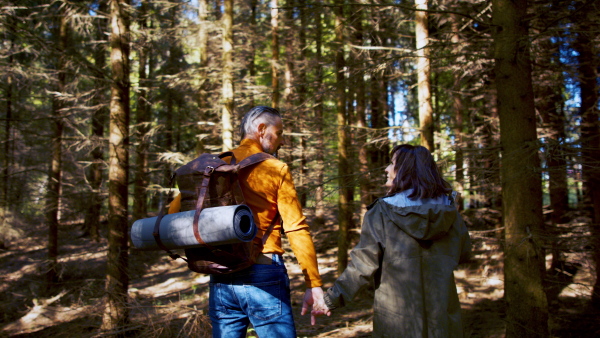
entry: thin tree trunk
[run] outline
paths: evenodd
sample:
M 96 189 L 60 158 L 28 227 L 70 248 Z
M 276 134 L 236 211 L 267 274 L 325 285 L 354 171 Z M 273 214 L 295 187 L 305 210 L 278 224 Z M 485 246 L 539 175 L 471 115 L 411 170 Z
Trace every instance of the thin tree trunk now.
M 317 229 L 321 227 L 325 224 L 324 193 L 324 151 L 325 149 L 323 131 L 324 100 L 322 94 L 318 93 L 316 98 L 315 117 L 316 141 L 316 169 L 317 175 L 316 179 L 315 200 L 315 217 L 314 224 Z M 322 0 L 317 0 L 317 14 L 315 20 L 315 26 L 316 53 L 315 57 L 316 61 L 316 86 L 320 92 L 323 87 L 323 61 L 322 48 L 323 30 L 321 17 L 322 9 Z
M 492 105 L 486 111 L 486 116 L 481 119 L 483 124 L 481 141 L 482 145 L 482 156 L 478 167 L 481 169 L 479 183 L 481 187 L 481 193 L 483 197 L 483 205 L 488 208 L 493 208 L 497 209 L 501 207 L 501 196 L 496 187 L 500 186 L 500 169 L 499 160 L 500 156 L 497 137 L 498 133 L 497 127 L 498 115 L 498 108 Z M 491 103 L 496 102 L 497 93 L 493 85 L 485 91 L 485 95 L 486 99 L 483 101 Z M 493 73 L 490 77 L 492 84 L 495 80 Z
M 209 58 L 209 26 L 208 15 L 209 5 L 208 0 L 198 0 L 199 26 L 199 63 L 200 81 L 198 97 L 198 121 L 203 122 L 208 121 L 208 111 L 211 109 L 208 101 L 210 88 L 210 81 L 208 76 Z M 196 155 L 198 156 L 206 151 L 203 137 L 197 137 L 196 150 Z M 198 124 L 197 126 L 199 134 L 205 133 L 205 125 Z
M 294 25 L 294 0 L 286 0 L 286 7 L 284 23 L 285 55 L 284 83 L 283 98 L 285 110 L 289 112 L 295 106 L 294 75 L 295 68 L 294 61 L 297 56 L 294 49 L 294 33 L 297 29 Z
M 222 19 L 223 27 L 223 72 L 222 76 L 223 84 L 222 93 L 223 97 L 222 120 L 222 133 L 223 145 L 222 150 L 227 151 L 233 149 L 233 129 L 232 120 L 234 116 L 234 106 L 233 59 L 233 0 L 224 0 L 224 14 Z
M 52 98 L 52 123 L 53 125 L 51 163 L 49 173 L 45 210 L 49 234 L 48 239 L 48 265 L 46 273 L 47 288 L 49 291 L 58 280 L 57 268 L 58 246 L 58 234 L 61 186 L 62 166 L 62 144 L 63 128 L 62 111 L 65 106 L 64 102 L 58 95 Z M 60 18 L 57 37 L 57 71 L 58 77 L 57 92 L 63 94 L 66 87 L 66 63 L 65 61 L 69 30 L 68 23 L 68 16 L 63 14 Z
M 298 39 L 299 43 L 298 48 L 300 51 L 300 60 L 299 58 L 300 68 L 298 71 L 298 81 L 297 100 L 298 105 L 302 105 L 307 98 L 308 87 L 307 84 L 307 68 L 306 63 L 309 57 L 308 54 L 306 33 L 307 31 L 307 15 L 305 6 L 300 2 L 294 1 L 295 3 L 300 5 L 298 8 L 300 20 L 300 26 L 298 30 L 299 37 Z M 301 205 L 304 209 L 307 205 L 307 201 L 309 193 L 308 188 L 309 179 L 308 176 L 308 166 L 310 150 L 308 148 L 308 141 L 306 136 L 310 132 L 307 127 L 308 120 L 311 115 L 305 113 L 300 123 L 300 130 L 301 134 L 300 138 L 301 158 L 300 162 L 301 164 L 299 182 L 299 197 Z
M 207 99 L 206 84 L 209 81 L 206 77 L 208 73 L 209 41 L 209 32 L 208 9 L 208 0 L 198 0 L 199 10 L 199 57 L 200 59 L 199 64 L 202 76 L 200 80 L 202 81 L 200 88 L 200 97 L 201 109 L 206 108 L 208 104 Z
M 271 0 L 271 31 L 272 37 L 271 48 L 272 52 L 271 61 L 271 73 L 272 81 L 271 85 L 272 89 L 272 107 L 278 109 L 280 104 L 279 81 L 278 69 L 279 67 L 279 45 L 278 10 L 278 0 Z
M 470 156 L 467 157 L 468 161 L 468 166 L 467 170 L 468 178 L 468 189 L 469 193 L 468 208 L 478 208 L 478 202 L 476 197 L 478 185 L 477 184 L 477 166 L 478 162 L 477 153 L 471 150 Z M 467 142 L 467 149 L 475 149 L 476 147 L 473 140 L 469 139 Z M 472 120 L 468 128 L 468 133 L 471 134 L 473 133 L 473 125 Z
M 296 123 L 286 123 L 284 127 L 287 134 L 292 135 L 298 134 L 300 130 L 299 125 L 301 115 L 294 108 L 297 104 L 295 99 L 294 76 L 295 67 L 294 62 L 297 57 L 294 47 L 294 34 L 295 30 L 294 23 L 294 0 L 285 0 L 286 9 L 283 21 L 283 35 L 285 51 L 285 64 L 283 76 L 284 83 L 283 94 L 283 101 L 282 105 L 289 119 L 293 119 Z M 290 167 L 290 170 L 295 171 L 296 167 L 296 137 L 290 136 L 286 139 L 287 143 L 286 146 L 290 149 L 289 156 L 286 161 Z M 302 194 L 303 188 L 299 183 L 298 186 L 299 198 Z M 301 176 L 296 179 L 300 178 L 299 182 L 301 182 Z M 297 116 L 292 116 L 293 112 Z
M 384 70 L 376 70 L 371 73 L 370 84 L 370 105 L 371 107 L 370 126 L 375 131 L 374 138 L 387 139 L 384 135 L 386 128 L 389 126 L 387 97 L 388 93 Z M 389 163 L 389 141 L 383 141 L 375 143 L 369 147 L 369 171 L 374 174 L 370 179 L 371 187 L 382 187 L 385 182 L 381 179 L 384 175 L 380 174 L 382 169 Z M 370 35 L 372 40 L 370 44 L 381 45 L 385 45 L 385 39 L 382 35 L 386 28 L 382 26 L 384 19 L 379 11 L 372 10 L 370 19 L 381 24 L 374 26 Z M 384 55 L 379 51 L 373 51 L 371 54 L 371 61 L 376 64 L 378 59 Z M 381 194 L 380 190 L 371 195 Z
M 138 53 L 139 67 L 138 71 L 139 81 L 139 94 L 137 100 L 136 123 L 138 130 L 138 144 L 135 149 L 136 153 L 136 162 L 134 184 L 133 220 L 145 218 L 147 214 L 147 194 L 146 190 L 148 186 L 148 153 L 150 142 L 148 133 L 150 130 L 150 106 L 148 103 L 149 79 L 148 62 L 150 51 L 150 41 L 148 37 L 150 33 L 148 20 L 147 16 L 149 8 L 146 2 L 141 2 L 139 26 L 142 30 L 143 39 L 141 39 Z
M 128 8 L 129 4 L 127 0 L 110 0 L 110 19 L 111 33 L 110 37 L 112 80 L 110 114 L 109 157 L 109 224 L 107 266 L 105 305 L 102 321 L 101 329 L 108 332 L 113 331 L 127 324 L 129 317 L 129 313 L 127 301 L 127 292 L 129 283 L 128 268 L 128 211 L 127 196 L 128 173 L 129 117 L 130 112 L 129 99 L 130 84 L 129 79 L 130 72 L 129 57 L 129 27 Z
M 416 20 L 415 32 L 416 36 L 417 62 L 418 90 L 419 112 L 420 129 L 421 141 L 421 145 L 434 152 L 434 132 L 433 111 L 431 99 L 430 59 L 429 61 L 428 43 L 429 37 L 428 25 L 427 0 L 415 0 L 415 5 L 418 10 L 415 12 Z
M 568 208 L 568 190 L 566 153 L 563 148 L 566 135 L 565 130 L 564 101 L 562 97 L 562 90 L 563 84 L 561 60 L 556 56 L 560 55 L 559 44 L 554 42 L 549 37 L 544 39 L 538 39 L 540 55 L 538 63 L 540 66 L 534 72 L 534 78 L 540 80 L 534 88 L 536 100 L 536 107 L 542 119 L 546 133 L 545 157 L 548 175 L 548 187 L 550 200 L 551 218 L 551 227 L 548 231 L 548 237 L 547 241 L 552 253 L 552 260 L 550 273 L 560 268 L 563 261 L 561 249 L 558 242 L 561 227 L 556 226 L 563 222 L 565 214 Z M 556 299 L 549 298 L 559 295 L 553 292 L 548 292 L 549 304 Z M 547 288 L 556 286 L 548 283 Z
M 367 210 L 367 206 L 371 203 L 370 178 L 367 143 L 368 139 L 368 132 L 366 120 L 366 86 L 362 70 L 359 70 L 353 82 L 353 85 L 356 97 L 356 128 L 354 140 L 356 140 L 358 151 L 359 176 L 360 196 L 360 223 L 362 224 L 363 217 Z M 363 15 L 361 6 L 353 6 L 353 10 L 352 19 L 354 31 L 354 43 L 358 46 L 362 46 L 364 43 Z M 353 49 L 354 53 L 353 58 L 354 62 L 358 64 L 362 64 L 362 56 Z
M 377 131 L 376 137 L 380 137 L 383 135 L 381 131 L 388 127 L 388 122 L 387 114 L 388 110 L 387 99 L 387 84 L 382 71 L 371 73 L 371 85 L 370 89 L 371 95 L 371 127 Z M 389 161 L 389 142 L 385 142 L 381 141 L 371 148 L 370 163 L 371 165 L 370 172 L 374 172 L 386 166 Z M 385 182 L 381 182 L 381 184 L 374 184 L 374 186 L 381 186 Z
M 163 87 L 166 94 L 165 102 L 166 110 L 166 114 L 165 129 L 164 133 L 165 137 L 165 147 L 166 151 L 177 152 L 176 130 L 175 123 L 176 115 L 175 108 L 178 94 L 174 88 L 169 85 L 169 83 L 164 82 Z M 164 68 L 166 73 L 169 75 L 174 75 L 179 71 L 178 66 L 178 50 L 177 41 L 173 39 L 169 41 L 168 57 Z M 170 22 L 170 30 L 174 31 L 177 26 L 176 7 L 170 7 L 168 19 Z M 164 164 L 164 184 L 168 186 L 168 178 L 171 174 L 171 169 L 169 164 Z
M 578 68 L 581 96 L 580 114 L 582 118 L 581 125 L 581 140 L 584 193 L 584 208 L 590 211 L 592 220 L 591 230 L 594 247 L 593 255 L 596 266 L 596 279 L 592 294 L 591 304 L 600 309 L 600 168 L 600 126 L 599 119 L 600 115 L 597 107 L 599 98 L 597 82 L 598 76 L 598 52 L 595 41 L 598 34 L 597 25 L 594 21 L 599 9 L 597 3 L 588 2 L 579 4 L 576 26 L 576 33 L 575 48 L 578 52 Z
M 100 107 L 94 111 L 92 117 L 91 138 L 94 144 L 94 148 L 91 153 L 92 163 L 88 170 L 88 180 L 91 188 L 89 201 L 86 213 L 84 227 L 86 232 L 94 241 L 100 241 L 100 213 L 102 205 L 102 199 L 100 190 L 102 183 L 102 174 L 104 147 L 104 125 L 108 116 L 108 108 L 104 105 L 108 99 L 105 94 L 104 81 L 101 81 L 94 99 L 95 105 Z M 100 69 L 104 69 L 106 60 L 103 47 L 99 46 L 95 56 L 96 68 Z
M 250 55 L 248 67 L 248 71 L 253 82 L 253 84 L 256 80 L 257 72 L 257 68 L 255 64 L 256 54 L 256 49 L 255 42 L 258 37 L 252 36 L 250 46 L 249 45 L 250 51 Z M 250 7 L 251 5 L 251 16 L 250 23 L 252 31 L 257 31 L 258 27 L 257 22 L 257 12 L 258 0 L 251 0 Z M 250 104 L 249 102 L 250 107 L 255 107 L 255 96 L 253 91 L 251 95 Z
M 3 87 L 5 94 L 6 109 L 4 131 L 4 138 L 2 141 L 3 146 L 2 161 L 2 165 L 0 199 L 0 225 L 4 222 L 5 218 L 10 212 L 10 200 L 9 196 L 11 189 L 11 182 L 10 178 L 12 165 L 15 157 L 14 151 L 13 126 L 14 113 L 13 108 L 14 99 L 13 92 L 15 91 L 14 80 L 12 70 L 14 66 L 14 53 L 12 52 L 15 46 L 15 36 L 16 18 L 9 14 L 6 18 L 8 24 L 6 24 L 5 40 L 9 53 L 7 60 L 7 66 L 11 71 L 6 73 L 6 83 Z
M 350 186 L 349 177 L 348 146 L 348 139 L 346 130 L 347 122 L 346 111 L 345 76 L 344 72 L 345 68 L 344 47 L 344 25 L 343 0 L 336 0 L 336 5 L 335 12 L 336 18 L 335 22 L 336 50 L 335 56 L 336 82 L 336 97 L 338 148 L 338 183 L 339 187 L 338 206 L 339 213 L 338 216 L 339 232 L 338 243 L 338 274 L 341 274 L 347 266 L 348 260 L 348 250 L 349 246 L 348 237 L 348 232 L 351 225 L 351 219 L 352 215 L 351 206 L 351 201 L 348 200 L 348 190 Z
M 495 45 L 495 78 L 497 90 L 502 149 L 502 171 L 503 221 L 505 228 L 505 257 L 504 261 L 506 313 L 506 337 L 548 337 L 548 305 L 543 286 L 544 266 L 542 202 L 541 182 L 533 96 L 527 26 L 526 22 L 527 0 L 493 0 L 493 22 L 496 27 L 493 37 Z
M 10 73 L 7 75 L 5 91 L 6 103 L 6 118 L 4 131 L 5 131 L 3 143 L 4 144 L 3 149 L 4 151 L 2 157 L 2 188 L 0 198 L 0 223 L 4 220 L 9 211 L 9 205 L 10 179 L 10 169 L 13 156 L 12 147 L 13 141 L 11 136 L 12 132 L 13 108 L 12 110 L 13 98 L 13 78 Z M 8 58 L 9 67 L 12 68 L 13 64 L 13 55 L 11 54 Z M 12 33 L 11 31 L 10 43 L 11 49 L 13 44 L 12 39 Z
M 91 130 L 91 137 L 94 149 L 91 152 L 91 164 L 87 172 L 87 175 L 90 186 L 90 195 L 85 217 L 84 232 L 90 236 L 97 243 L 100 239 L 100 217 L 102 205 L 102 198 L 101 189 L 103 177 L 104 149 L 104 134 L 105 126 L 109 113 L 108 111 L 106 89 L 107 83 L 104 71 L 107 58 L 105 45 L 100 43 L 94 48 L 94 65 L 95 75 L 98 80 L 97 92 L 93 99 L 94 106 L 99 107 L 92 113 Z M 106 18 L 100 18 L 97 25 L 96 36 L 97 41 L 104 41 L 107 24 Z M 106 13 L 108 6 L 106 1 L 100 1 L 98 10 L 102 13 Z
M 455 164 L 455 182 L 456 184 L 454 188 L 460 195 L 463 195 L 465 186 L 464 157 L 463 149 L 465 145 L 463 143 L 463 116 L 465 111 L 461 93 L 461 79 L 454 73 L 452 101 L 454 116 L 454 134 Z M 453 33 L 451 37 L 452 44 L 455 46 L 454 49 L 455 56 L 458 64 L 463 64 L 465 57 L 459 56 L 460 50 L 459 46 L 461 42 L 458 32 L 460 19 L 457 15 L 452 15 L 452 21 Z M 461 198 L 457 204 L 457 209 L 461 212 L 464 208 L 464 204 Z

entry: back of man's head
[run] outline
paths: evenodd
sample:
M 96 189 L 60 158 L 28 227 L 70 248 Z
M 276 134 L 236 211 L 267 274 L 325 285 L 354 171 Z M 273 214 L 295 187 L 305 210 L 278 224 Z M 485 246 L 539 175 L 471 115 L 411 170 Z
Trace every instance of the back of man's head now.
M 257 106 L 250 109 L 244 116 L 241 123 L 240 128 L 240 134 L 242 139 L 254 136 L 258 132 L 258 127 L 262 122 L 269 126 L 277 123 L 277 119 L 281 118 L 281 114 L 277 109 L 265 106 Z

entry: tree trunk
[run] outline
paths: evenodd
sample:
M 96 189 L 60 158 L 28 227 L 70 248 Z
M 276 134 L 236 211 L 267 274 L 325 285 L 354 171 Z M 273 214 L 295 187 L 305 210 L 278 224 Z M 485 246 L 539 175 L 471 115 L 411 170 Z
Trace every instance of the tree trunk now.
M 526 20 L 527 0 L 493 0 L 493 22 L 496 27 L 493 37 L 495 45 L 495 78 L 497 91 L 502 150 L 502 179 L 503 221 L 505 228 L 505 256 L 504 263 L 505 285 L 505 297 L 507 306 L 506 337 L 548 337 L 548 307 L 543 285 L 545 255 L 542 246 L 543 230 L 542 207 L 542 196 L 534 104 L 529 54 L 528 31 Z
M 233 129 L 232 120 L 234 116 L 234 106 L 233 59 L 233 0 L 224 0 L 224 12 L 222 20 L 223 26 L 223 82 L 222 93 L 223 97 L 222 120 L 222 135 L 223 145 L 222 150 L 227 151 L 233 149 Z
M 356 119 L 355 123 L 356 127 L 354 140 L 358 149 L 358 155 L 360 196 L 360 222 L 361 224 L 368 205 L 372 202 L 370 184 L 370 178 L 367 143 L 368 139 L 368 131 L 366 117 L 366 86 L 362 69 L 357 71 L 353 86 L 356 97 L 356 103 L 355 107 L 356 115 Z M 353 11 L 351 22 L 353 22 L 354 40 L 354 44 L 361 47 L 364 43 L 363 33 L 364 35 L 362 7 L 357 5 L 352 7 Z M 355 63 L 362 64 L 364 59 L 356 49 L 352 49 L 353 53 L 352 59 Z
M 579 2 L 578 12 L 580 13 L 576 18 L 576 30 L 575 48 L 578 52 L 578 68 L 581 96 L 580 114 L 582 118 L 581 125 L 581 142 L 584 189 L 584 208 L 590 211 L 592 220 L 591 230 L 594 249 L 593 253 L 596 266 L 596 279 L 593 290 L 591 304 L 600 309 L 600 165 L 600 131 L 599 114 L 597 106 L 599 97 L 597 84 L 598 74 L 598 52 L 595 41 L 598 34 L 597 25 L 594 21 L 599 9 L 597 3 L 589 2 L 583 3 Z
M 257 74 L 257 68 L 255 64 L 256 54 L 255 40 L 258 38 L 254 36 L 251 39 L 250 50 L 250 55 L 248 69 L 251 78 L 253 83 L 255 83 Z M 250 22 L 252 30 L 257 31 L 258 27 L 257 22 L 257 14 L 258 0 L 251 0 L 251 18 Z M 253 91 L 249 105 L 249 106 L 254 108 L 255 104 L 255 96 Z
M 129 317 L 127 293 L 129 281 L 128 270 L 128 243 L 127 196 L 128 173 L 129 117 L 130 112 L 129 99 L 130 84 L 129 79 L 130 72 L 129 57 L 129 21 L 128 14 L 129 4 L 127 0 L 110 0 L 110 19 L 111 33 L 110 37 L 112 80 L 110 114 L 109 157 L 109 224 L 106 287 L 105 304 L 101 329 L 109 333 L 127 324 Z
M 208 17 L 209 5 L 208 0 L 198 0 L 199 30 L 199 66 L 200 80 L 198 98 L 198 122 L 205 122 L 209 120 L 208 115 L 210 108 L 209 100 L 210 84 L 209 73 L 208 69 L 209 65 L 209 24 Z M 206 152 L 204 137 L 197 137 L 196 150 L 196 156 Z M 198 134 L 206 133 L 204 124 L 198 123 L 197 128 Z
M 142 31 L 142 37 L 138 52 L 139 70 L 138 68 L 139 82 L 139 92 L 137 100 L 136 123 L 138 131 L 138 144 L 135 149 L 136 153 L 136 160 L 134 184 L 133 220 L 145 218 L 147 214 L 147 194 L 146 190 L 148 186 L 148 152 L 150 144 L 149 134 L 151 118 L 150 117 L 150 106 L 148 103 L 148 94 L 150 86 L 149 76 L 150 71 L 147 71 L 150 52 L 150 41 L 148 37 L 150 33 L 150 25 L 147 17 L 149 8 L 146 2 L 141 2 L 139 26 Z
M 285 14 L 284 24 L 285 54 L 284 84 L 283 95 L 284 107 L 287 112 L 291 112 L 291 111 L 295 105 L 294 76 L 295 67 L 294 65 L 294 61 L 297 57 L 294 48 L 294 33 L 297 29 L 294 25 L 294 0 L 286 0 L 285 6 L 287 7 Z
M 341 274 L 347 266 L 348 260 L 348 250 L 349 246 L 348 237 L 348 232 L 351 225 L 352 212 L 351 207 L 351 202 L 348 198 L 348 191 L 350 186 L 349 177 L 348 144 L 348 139 L 346 129 L 347 125 L 346 108 L 346 96 L 345 92 L 346 86 L 345 80 L 344 35 L 344 25 L 343 0 L 335 0 L 336 7 L 335 12 L 336 17 L 335 24 L 335 33 L 336 51 L 335 55 L 336 85 L 337 132 L 338 140 L 338 184 L 339 188 L 338 205 L 338 222 L 339 226 L 338 249 L 338 274 Z
M 415 0 L 415 5 L 418 10 L 415 12 L 416 20 L 415 30 L 416 36 L 417 62 L 418 90 L 419 113 L 421 144 L 432 152 L 434 151 L 434 134 L 433 111 L 431 100 L 430 60 L 429 59 L 428 44 L 429 36 L 428 25 L 427 0 Z
M 559 246 L 558 239 L 561 234 L 558 224 L 563 223 L 565 214 L 568 208 L 568 190 L 566 153 L 564 144 L 566 136 L 565 128 L 564 102 L 562 94 L 564 80 L 562 74 L 563 69 L 559 56 L 559 44 L 548 37 L 542 39 L 538 39 L 540 56 L 538 60 L 539 67 L 534 68 L 534 78 L 539 80 L 534 88 L 536 100 L 536 108 L 542 119 L 546 137 L 545 142 L 544 153 L 548 175 L 548 187 L 550 200 L 551 218 L 551 226 L 548 230 L 547 239 L 547 245 L 551 248 L 552 256 L 551 273 L 560 267 L 563 261 L 561 248 Z M 558 294 L 548 292 L 549 304 L 553 301 L 550 297 Z M 547 287 L 556 286 L 548 283 Z
M 49 234 L 48 239 L 48 265 L 46 273 L 47 288 L 49 291 L 58 280 L 57 268 L 58 246 L 58 234 L 62 165 L 62 140 L 64 124 L 62 118 L 62 111 L 65 106 L 63 99 L 58 95 L 52 98 L 52 124 L 53 124 L 51 161 L 46 199 L 45 211 Z M 61 13 L 57 36 L 57 72 L 58 76 L 57 93 L 65 94 L 66 84 L 66 49 L 68 45 L 68 37 L 69 31 L 68 20 L 68 16 L 63 13 Z
M 324 112 L 324 100 L 323 95 L 318 94 L 316 98 L 315 117 L 316 141 L 316 164 L 315 169 L 317 173 L 315 195 L 315 217 L 314 224 L 317 229 L 321 227 L 325 224 L 324 193 L 324 155 L 325 145 L 323 133 L 323 128 L 324 120 L 323 116 Z M 317 14 L 315 20 L 315 29 L 316 51 L 315 55 L 316 63 L 316 75 L 315 86 L 320 90 L 323 86 L 323 69 L 322 62 L 323 56 L 322 52 L 323 28 L 321 17 L 322 9 L 322 0 L 317 0 Z
M 278 0 L 271 0 L 271 21 L 272 37 L 271 48 L 272 52 L 271 61 L 271 73 L 272 81 L 271 85 L 272 89 L 272 107 L 278 109 L 280 104 L 279 81 L 278 75 L 279 61 L 279 41 L 278 34 L 279 36 L 278 27 Z
M 370 92 L 370 103 L 371 109 L 370 126 L 375 132 L 372 137 L 381 140 L 376 143 L 372 143 L 369 147 L 369 172 L 374 173 L 370 178 L 370 185 L 372 188 L 379 187 L 383 187 L 385 182 L 383 179 L 384 175 L 382 171 L 389 163 L 389 140 L 387 140 L 387 131 L 385 128 L 389 127 L 387 97 L 388 93 L 384 70 L 377 69 L 371 73 L 370 84 L 368 88 Z M 385 27 L 383 27 L 384 18 L 380 11 L 372 10 L 371 15 L 371 20 L 380 24 L 375 25 L 370 33 L 372 41 L 371 43 L 383 45 L 385 40 L 384 36 Z M 372 51 L 371 56 L 372 62 L 376 63 L 380 57 L 384 57 L 382 52 L 378 51 Z M 379 190 L 372 193 L 372 199 L 383 192 Z
M 6 109 L 6 114 L 3 143 L 2 166 L 2 187 L 0 193 L 0 226 L 9 212 L 9 208 L 10 176 L 10 169 L 14 155 L 12 146 L 14 141 L 11 136 L 12 132 L 13 108 L 12 110 L 13 100 L 13 78 L 11 74 L 7 74 L 5 91 Z M 14 55 L 10 55 L 8 58 L 8 67 L 13 68 Z M 13 33 L 11 30 L 10 37 L 9 49 L 13 48 Z
M 452 93 L 452 104 L 454 115 L 453 121 L 455 158 L 455 185 L 454 189 L 460 194 L 460 196 L 464 195 L 465 181 L 464 156 L 463 149 L 465 145 L 463 143 L 463 123 L 465 110 L 463 100 L 462 101 L 461 80 L 457 74 L 454 74 Z M 452 28 L 453 33 L 451 37 L 452 44 L 455 46 L 454 53 L 458 64 L 464 64 L 465 58 L 461 56 L 459 56 L 461 39 L 458 33 L 460 18 L 456 15 L 452 15 Z M 464 204 L 462 199 L 458 199 L 457 208 L 461 212 L 464 208 Z
M 104 136 L 105 124 L 109 115 L 107 103 L 106 86 L 107 81 L 98 81 L 98 85 L 96 89 L 96 94 L 93 99 L 94 105 L 98 107 L 92 114 L 91 131 L 90 139 L 92 140 L 93 148 L 91 152 L 91 164 L 87 171 L 87 175 L 90 186 L 90 194 L 85 216 L 84 228 L 84 232 L 90 236 L 97 243 L 100 239 L 100 217 L 102 205 L 102 198 L 101 189 L 103 177 L 104 147 Z M 106 60 L 107 58 L 105 45 L 100 43 L 94 49 L 94 68 L 96 78 L 100 80 L 106 80 L 105 73 Z M 96 36 L 97 41 L 104 41 L 107 24 L 107 20 L 103 17 L 96 20 L 99 20 Z M 99 12 L 106 13 L 107 9 L 107 1 L 100 1 L 98 5 Z
M 378 71 L 371 74 L 371 85 L 370 89 L 371 97 L 371 127 L 376 130 L 377 134 L 374 136 L 385 139 L 381 131 L 388 127 L 388 122 L 387 114 L 388 110 L 387 99 L 387 85 L 382 71 Z M 389 142 L 385 141 L 380 141 L 370 147 L 370 172 L 374 172 L 379 171 L 389 163 Z M 373 186 L 382 186 L 384 182 L 376 181 L 377 182 L 371 185 Z M 379 176 L 383 177 L 383 174 L 379 175 L 376 172 L 375 177 Z
M 299 61 L 300 65 L 298 72 L 298 77 L 297 102 L 299 107 L 306 101 L 308 92 L 307 77 L 307 68 L 306 63 L 309 59 L 306 34 L 308 28 L 306 8 L 296 0 L 295 3 L 300 5 L 298 8 L 300 20 L 300 26 L 298 30 L 299 40 L 298 48 L 300 51 L 300 57 Z M 309 192 L 308 183 L 310 183 L 308 166 L 310 150 L 308 144 L 307 136 L 310 132 L 307 126 L 308 120 L 312 114 L 307 114 L 305 110 L 303 116 L 300 125 L 300 132 L 301 164 L 299 182 L 299 199 L 302 207 L 306 208 Z
M 285 123 L 285 133 L 289 135 L 286 140 L 289 151 L 289 157 L 285 160 L 288 164 L 291 171 L 296 172 L 296 137 L 292 135 L 299 134 L 301 121 L 301 115 L 294 109 L 297 105 L 296 101 L 294 83 L 294 73 L 295 69 L 294 62 L 297 57 L 294 47 L 294 33 L 296 29 L 294 26 L 294 0 L 285 0 L 285 6 L 287 7 L 283 20 L 283 35 L 285 51 L 285 65 L 283 75 L 284 84 L 283 91 L 283 101 L 282 106 L 287 115 L 288 119 L 295 121 L 295 123 Z M 303 194 L 303 185 L 297 184 L 297 189 L 300 200 Z M 302 181 L 301 174 L 296 177 L 298 183 Z
M 495 75 L 491 75 L 492 82 L 491 87 L 486 90 L 484 101 L 491 103 L 485 114 L 482 118 L 482 124 L 483 124 L 481 141 L 482 145 L 482 155 L 478 166 L 480 169 L 480 175 L 479 183 L 481 187 L 481 193 L 483 196 L 483 205 L 484 207 L 497 209 L 501 207 L 501 194 L 497 188 L 500 184 L 500 158 L 497 135 L 499 134 L 498 129 L 498 109 L 493 104 L 497 99 L 497 93 L 493 85 Z

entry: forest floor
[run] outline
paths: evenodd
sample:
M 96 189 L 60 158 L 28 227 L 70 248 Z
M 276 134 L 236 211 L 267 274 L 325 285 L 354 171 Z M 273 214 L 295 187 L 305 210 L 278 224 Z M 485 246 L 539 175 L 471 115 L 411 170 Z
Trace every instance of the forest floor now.
M 22 237 L 13 239 L 7 249 L 0 251 L 0 337 L 102 337 L 99 328 L 101 322 L 106 250 L 106 242 L 96 243 L 82 236 L 80 231 L 76 226 L 62 226 L 60 232 L 60 284 L 47 292 L 45 288 L 43 268 L 47 250 L 45 246 L 47 235 L 42 226 L 22 232 Z M 130 254 L 130 324 L 124 334 L 131 337 L 210 337 L 210 323 L 208 317 L 208 277 L 191 272 L 183 261 L 173 261 L 161 252 L 141 252 L 132 250 Z M 503 299 L 503 275 L 500 242 L 496 237 L 499 214 L 491 209 L 468 210 L 464 215 L 473 240 L 473 260 L 454 271 L 462 307 L 465 337 L 504 337 L 505 321 L 505 305 Z M 565 263 L 562 273 L 549 274 L 555 286 L 550 292 L 555 296 L 549 306 L 551 337 L 600 337 L 600 312 L 588 307 L 593 281 L 593 265 L 589 257 L 589 235 L 586 219 L 574 216 L 562 230 L 559 242 Z M 302 274 L 288 247 L 285 257 L 292 286 L 292 300 L 299 337 L 369 337 L 372 329 L 372 290 L 366 290 L 346 307 L 338 310 L 330 317 L 318 317 L 316 325 L 311 326 L 309 315 L 301 316 L 300 311 L 304 290 Z M 335 215 L 330 215 L 328 223 L 321 229 L 313 229 L 320 269 L 326 288 L 331 286 L 336 276 L 336 258 L 337 234 L 334 223 Z M 354 245 L 357 241 L 360 231 L 356 230 L 350 234 Z

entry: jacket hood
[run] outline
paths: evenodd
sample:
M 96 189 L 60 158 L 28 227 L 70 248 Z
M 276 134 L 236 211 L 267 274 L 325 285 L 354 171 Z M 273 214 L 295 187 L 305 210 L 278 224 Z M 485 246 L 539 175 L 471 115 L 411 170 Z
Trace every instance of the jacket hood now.
M 427 204 L 416 206 L 399 207 L 388 203 L 382 200 L 379 200 L 378 206 L 383 214 L 389 219 L 389 221 L 397 226 L 410 236 L 418 240 L 435 240 L 445 235 L 449 230 L 456 220 L 457 215 L 456 206 L 439 204 Z

